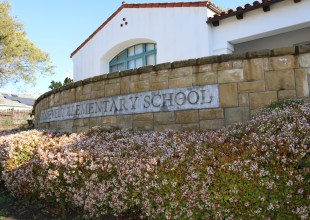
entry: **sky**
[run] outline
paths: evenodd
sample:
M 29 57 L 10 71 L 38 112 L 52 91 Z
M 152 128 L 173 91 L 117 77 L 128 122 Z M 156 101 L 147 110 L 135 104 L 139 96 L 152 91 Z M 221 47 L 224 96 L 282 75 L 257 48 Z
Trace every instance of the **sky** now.
M 64 82 L 62 81 L 68 76 L 72 79 L 73 69 L 73 65 L 70 54 L 109 17 L 119 8 L 124 0 L 9 0 L 12 6 L 11 15 L 15 16 L 17 21 L 23 23 L 27 36 L 36 46 L 50 55 L 55 69 L 55 75 L 47 77 L 39 76 L 35 86 L 29 86 L 21 83 L 17 84 L 11 83 L 0 88 L 0 92 L 4 92 L 17 94 L 19 93 L 30 94 L 36 97 L 50 90 L 49 87 L 51 80 Z M 254 0 L 212 0 L 212 2 L 224 9 L 230 8 L 234 9 L 239 6 L 243 6 L 247 3 L 252 3 Z M 200 1 L 198 0 L 127 0 L 126 3 L 142 3 L 165 2 L 183 2 Z

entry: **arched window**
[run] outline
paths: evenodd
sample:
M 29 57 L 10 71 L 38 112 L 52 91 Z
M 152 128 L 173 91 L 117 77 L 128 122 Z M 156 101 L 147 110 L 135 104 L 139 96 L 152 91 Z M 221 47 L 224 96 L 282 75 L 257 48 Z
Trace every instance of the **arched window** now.
M 111 60 L 109 64 L 110 70 L 110 72 L 121 71 L 121 70 L 132 69 L 147 65 L 155 65 L 156 63 L 156 52 L 157 54 L 156 44 L 150 43 L 144 43 L 142 44 L 138 44 L 130 47 L 126 49 L 121 52 Z

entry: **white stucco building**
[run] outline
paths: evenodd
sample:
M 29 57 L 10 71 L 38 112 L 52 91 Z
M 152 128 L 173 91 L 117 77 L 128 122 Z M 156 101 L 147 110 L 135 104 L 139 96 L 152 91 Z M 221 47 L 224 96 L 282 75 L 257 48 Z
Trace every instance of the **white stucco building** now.
M 74 81 L 85 79 L 93 76 L 126 69 L 137 68 L 141 66 L 214 55 L 243 52 L 256 50 L 277 48 L 310 43 L 310 0 L 264 0 L 248 4 L 235 10 L 223 11 L 209 1 L 169 3 L 157 3 L 135 4 L 124 3 L 71 54 L 74 67 Z

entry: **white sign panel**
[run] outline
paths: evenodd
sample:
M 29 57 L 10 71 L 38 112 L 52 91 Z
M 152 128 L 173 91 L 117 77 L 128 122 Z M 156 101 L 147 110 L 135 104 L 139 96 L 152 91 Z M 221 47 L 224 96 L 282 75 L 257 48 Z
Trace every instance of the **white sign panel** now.
M 207 85 L 205 86 L 189 87 L 145 92 L 125 95 L 116 96 L 92 100 L 83 101 L 50 108 L 41 111 L 40 119 L 40 123 L 64 120 L 103 116 L 131 114 L 167 111 L 171 111 L 195 109 L 214 108 L 219 107 L 219 98 L 218 85 Z

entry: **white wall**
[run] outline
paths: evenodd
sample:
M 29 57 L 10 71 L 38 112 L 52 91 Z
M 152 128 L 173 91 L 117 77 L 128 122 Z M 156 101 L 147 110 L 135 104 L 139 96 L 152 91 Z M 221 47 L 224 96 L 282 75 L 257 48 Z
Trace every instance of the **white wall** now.
M 101 30 L 85 45 L 73 56 L 74 72 L 74 82 L 97 75 L 109 73 L 109 63 L 112 58 L 123 50 L 133 45 L 141 43 L 157 43 L 157 63 L 169 62 L 179 60 L 202 57 L 212 55 L 227 54 L 235 52 L 234 44 L 236 46 L 237 52 L 241 52 L 241 45 L 248 50 L 254 50 L 266 47 L 265 43 L 269 45 L 268 48 L 282 47 L 291 45 L 286 45 L 286 41 L 279 41 L 280 38 L 285 37 L 284 33 L 291 32 L 292 39 L 297 34 L 301 34 L 301 29 L 306 29 L 310 27 L 310 0 L 304 0 L 295 4 L 293 0 L 288 0 L 271 5 L 271 10 L 268 12 L 258 9 L 244 14 L 243 20 L 237 20 L 235 16 L 220 21 L 220 26 L 216 27 L 206 24 L 208 17 L 212 17 L 214 13 L 209 9 L 205 7 L 149 8 L 124 8 Z M 310 39 L 309 32 L 306 31 L 302 37 Z M 128 24 L 120 28 L 120 24 L 124 24 L 123 18 L 126 18 Z
M 115 17 L 72 57 L 74 65 L 74 81 L 80 80 L 100 74 L 104 74 L 109 72 L 109 63 L 112 58 L 120 52 L 130 46 L 140 43 L 157 43 L 157 63 L 160 63 L 193 58 L 208 56 L 210 51 L 208 38 L 210 26 L 206 24 L 206 19 L 215 13 L 205 7 L 177 7 L 175 8 L 125 8 Z M 128 24 L 120 28 L 120 24 L 124 24 L 123 18 L 126 18 Z
M 309 28 L 305 28 L 280 34 L 258 39 L 237 44 L 234 45 L 234 52 L 237 53 L 242 53 L 250 51 L 254 51 L 266 49 L 271 49 L 285 47 L 293 46 L 299 44 L 308 42 L 309 44 L 310 42 L 310 26 Z
M 263 12 L 263 9 L 258 9 L 244 14 L 244 18 L 238 21 L 235 16 L 220 21 L 220 26 L 216 27 L 212 27 L 212 35 L 209 40 L 212 47 L 211 52 L 213 55 L 217 55 L 225 53 L 232 53 L 234 50 L 233 45 L 254 40 L 268 37 L 288 32 L 310 27 L 310 0 L 304 0 L 295 4 L 293 0 L 288 0 L 271 5 L 271 10 L 268 12 Z M 290 45 L 282 45 L 286 47 Z

